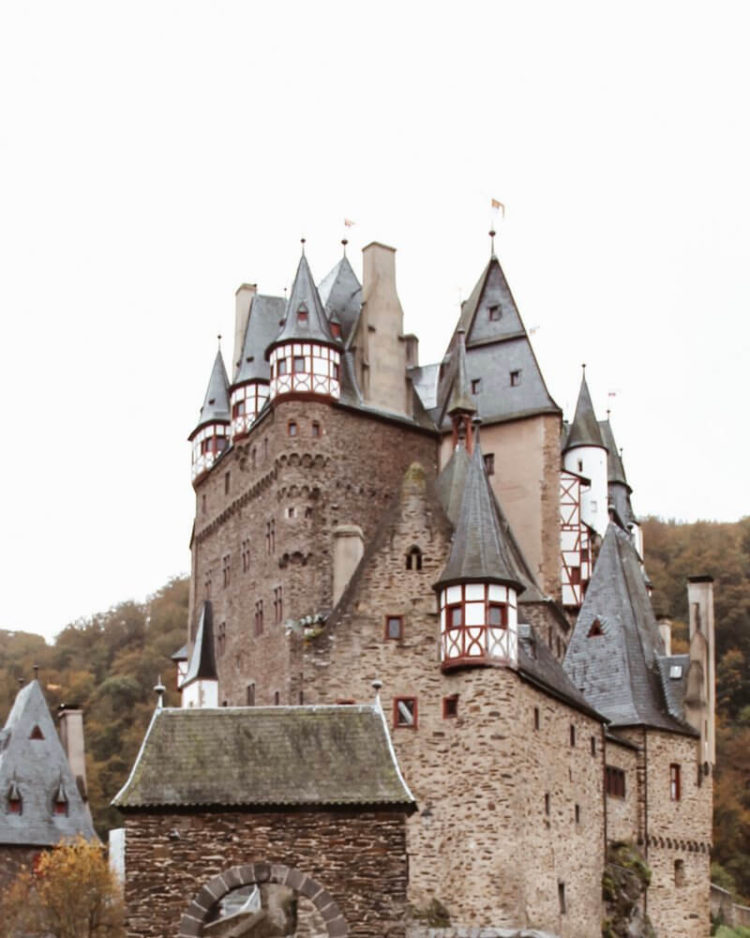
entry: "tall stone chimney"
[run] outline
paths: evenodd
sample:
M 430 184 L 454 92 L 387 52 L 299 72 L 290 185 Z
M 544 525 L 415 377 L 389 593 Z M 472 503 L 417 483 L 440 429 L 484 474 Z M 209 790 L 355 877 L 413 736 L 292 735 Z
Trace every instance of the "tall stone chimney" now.
M 334 539 L 333 550 L 333 604 L 337 603 L 346 588 L 364 553 L 364 539 L 362 529 L 355 525 L 340 525 L 334 529 L 333 534 Z
M 691 723 L 701 734 L 702 762 L 707 763 L 712 767 L 715 763 L 715 718 L 716 696 L 715 641 L 713 582 L 712 576 L 694 576 L 688 578 L 690 661 L 685 699 L 686 714 Z
M 667 618 L 658 618 L 658 629 L 664 645 L 664 654 L 667 656 L 671 656 L 671 621 Z
M 232 381 L 236 376 L 242 356 L 244 339 L 247 327 L 252 299 L 257 291 L 257 284 L 241 284 L 235 292 L 235 324 L 233 354 L 231 372 Z
M 72 708 L 63 708 L 58 715 L 61 741 L 83 800 L 88 801 L 85 759 L 85 751 L 83 721 L 83 710 Z
M 363 249 L 363 306 L 354 342 L 357 373 L 365 403 L 381 409 L 401 414 L 408 414 L 406 368 L 408 351 L 411 347 L 403 335 L 403 312 L 396 288 L 395 269 L 395 249 L 373 241 Z

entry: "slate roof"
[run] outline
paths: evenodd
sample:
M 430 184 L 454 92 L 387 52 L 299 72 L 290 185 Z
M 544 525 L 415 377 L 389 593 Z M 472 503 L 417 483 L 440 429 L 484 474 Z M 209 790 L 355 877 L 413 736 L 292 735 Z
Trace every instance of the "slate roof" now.
M 265 355 L 266 349 L 278 334 L 281 322 L 284 318 L 286 302 L 280 297 L 256 294 L 252 299 L 242 350 L 242 356 L 238 365 L 234 381 L 235 385 L 254 380 L 270 382 L 270 367 Z
M 606 716 L 614 726 L 642 725 L 694 735 L 694 730 L 680 717 L 674 717 L 665 698 L 658 658 L 664 656 L 664 648 L 648 595 L 638 556 L 628 536 L 615 524 L 609 523 L 566 654 L 564 667 L 575 686 L 581 690 L 589 704 Z M 603 634 L 589 637 L 589 632 L 596 619 Z
M 345 254 L 341 259 L 319 284 L 318 290 L 321 301 L 331 322 L 337 322 L 341 325 L 342 337 L 346 345 L 360 315 L 362 298 L 362 288 Z
M 607 448 L 602 436 L 599 423 L 596 417 L 584 372 L 582 379 L 574 417 L 569 429 L 568 435 L 563 452 L 578 446 L 597 446 Z
M 459 514 L 455 524 L 455 531 L 448 559 L 435 587 L 458 582 L 493 582 L 511 585 L 520 592 L 525 589 L 525 584 L 518 574 L 510 546 L 500 525 L 494 497 L 486 475 L 478 434 L 466 476 Z
M 476 405 L 468 382 L 465 341 L 465 334 L 460 328 L 457 333 L 456 358 L 456 365 L 453 383 L 448 403 L 447 413 L 451 415 L 460 412 L 472 414 L 476 412 Z
M 156 709 L 129 779 L 112 803 L 123 809 L 163 806 L 297 806 L 310 808 L 341 805 L 388 805 L 411 806 L 415 802 L 401 775 L 379 704 L 342 706 L 260 707 L 203 709 Z
M 327 316 L 316 287 L 306 258 L 303 254 L 300 260 L 286 310 L 286 314 L 284 322 L 274 339 L 266 349 L 266 357 L 270 355 L 271 350 L 281 343 L 292 341 L 314 342 L 341 349 L 341 342 L 335 339 L 331 332 Z M 298 314 L 303 307 L 307 312 L 306 321 L 300 321 Z
M 200 411 L 199 421 L 191 435 L 191 439 L 198 430 L 208 423 L 228 423 L 230 419 L 229 393 L 229 383 L 221 351 L 219 349 L 213 364 L 203 404 Z
M 613 483 L 625 485 L 630 489 L 625 472 L 620 453 L 617 447 L 609 419 L 603 421 L 599 421 L 599 426 L 603 442 L 607 449 L 608 453 L 608 481 L 611 485 Z
M 687 677 L 690 660 L 689 654 L 678 654 L 680 655 L 659 656 L 657 660 L 665 701 L 670 714 L 681 721 L 684 717 L 684 701 L 687 685 Z M 678 668 L 682 671 L 678 677 L 671 677 L 672 668 Z
M 483 423 L 492 423 L 544 413 L 560 414 L 560 409 L 549 394 L 534 354 L 524 325 L 497 257 L 493 255 L 468 299 L 462 306 L 461 313 L 444 361 L 443 373 L 438 382 L 437 405 L 432 415 L 437 425 L 446 430 L 449 425 L 447 411 L 450 393 L 458 366 L 456 353 L 459 329 L 466 332 L 467 372 L 469 381 L 480 379 L 480 389 L 474 400 Z M 511 385 L 510 374 L 518 371 L 518 384 Z M 495 308 L 497 319 L 490 319 L 490 308 Z
M 218 676 L 215 658 L 214 644 L 212 604 L 210 600 L 205 600 L 202 607 L 194 645 L 190 658 L 185 678 L 181 685 L 181 690 L 197 680 L 218 680 Z
M 88 809 L 81 796 L 39 683 L 35 680 L 22 688 L 17 695 L 0 738 L 0 845 L 53 846 L 62 838 L 71 838 L 80 835 L 90 840 L 97 839 Z M 22 814 L 13 814 L 8 811 L 8 794 L 13 785 L 22 798 Z M 53 814 L 53 805 L 58 796 L 61 785 L 69 806 L 67 815 Z

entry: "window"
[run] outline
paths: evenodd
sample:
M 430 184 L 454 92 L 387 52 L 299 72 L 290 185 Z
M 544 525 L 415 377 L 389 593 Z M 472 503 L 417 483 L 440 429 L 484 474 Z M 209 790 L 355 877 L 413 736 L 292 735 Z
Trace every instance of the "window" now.
M 300 324 L 305 324 L 308 322 L 309 318 L 308 310 L 303 306 L 298 309 L 297 315 L 297 322 Z
M 287 509 L 287 518 L 292 519 L 295 517 L 296 511 L 294 506 L 289 506 Z
M 581 568 L 578 566 L 573 566 L 569 568 L 570 584 L 575 586 L 580 585 L 581 581 Z
M 487 475 L 494 475 L 495 470 L 494 461 L 494 453 L 487 453 L 483 455 L 485 471 Z
M 493 627 L 500 628 L 507 628 L 508 611 L 506 604 L 490 603 L 488 607 L 488 624 Z
M 570 740 L 570 746 L 575 748 L 576 742 L 576 730 L 575 726 L 571 723 L 569 732 Z
M 624 770 L 610 766 L 605 766 L 605 788 L 606 794 L 613 797 L 624 798 L 626 794 L 625 774 Z
M 409 570 L 421 571 L 422 567 L 422 552 L 418 546 L 412 546 L 407 553 L 406 558 L 406 569 Z
M 205 592 L 205 596 L 207 599 L 211 597 L 212 578 L 212 574 L 210 570 L 208 570 L 205 575 L 204 584 Z
M 246 685 L 246 706 L 255 706 L 255 702 L 256 688 L 255 682 L 251 682 Z
M 499 305 L 493 305 L 489 307 L 488 313 L 490 321 L 500 321 L 502 313 Z
M 399 640 L 403 639 L 403 617 L 401 616 L 390 615 L 386 617 L 386 624 L 385 635 L 386 639 Z
M 518 387 L 521 383 L 521 370 L 514 370 L 510 372 L 510 387 Z
M 540 725 L 540 711 L 538 707 L 534 707 L 534 729 L 539 731 Z
M 293 373 L 301 373 L 305 371 L 305 360 L 304 356 L 293 356 Z
M 583 462 L 580 458 L 577 462 L 578 472 L 582 472 L 583 470 Z
M 313 421 L 311 427 L 312 438 L 319 438 L 321 435 L 321 424 L 317 421 Z
M 341 338 L 341 324 L 333 322 L 330 324 L 331 332 L 334 338 Z
M 672 801 L 681 801 L 681 768 L 679 764 L 672 763 L 674 764 L 670 764 L 670 797 Z
M 480 391 L 481 387 L 481 379 L 471 379 L 471 391 L 472 395 L 478 395 Z
M 288 372 L 287 360 L 284 358 L 277 360 L 276 367 L 277 377 L 279 376 L 286 375 Z
M 561 914 L 566 914 L 567 910 L 566 905 L 565 886 L 565 882 L 558 882 L 558 891 L 559 909 Z
M 544 800 L 544 806 L 545 813 L 548 817 L 551 812 L 551 798 L 549 793 L 545 793 Z
M 575 823 L 580 825 L 581 815 L 580 804 L 575 804 L 574 811 Z
M 226 622 L 219 623 L 216 642 L 217 646 L 217 657 L 221 657 L 225 653 L 226 635 Z
M 393 703 L 393 724 L 395 728 L 405 727 L 412 728 L 416 728 L 417 724 L 417 699 L 414 697 L 396 697 Z
M 296 437 L 298 433 L 298 426 L 296 421 L 289 421 L 288 426 L 288 437 Z
M 448 628 L 454 628 L 461 627 L 463 623 L 463 607 L 459 604 L 446 607 L 446 620 Z
M 246 403 L 245 398 L 241 400 L 237 401 L 232 405 L 232 418 L 235 419 L 239 417 L 244 416 L 246 412 Z
M 275 624 L 281 624 L 283 620 L 283 603 L 282 586 L 273 589 L 274 598 L 273 602 L 274 610 L 274 620 Z
M 255 614 L 254 618 L 255 634 L 257 637 L 263 633 L 263 601 L 261 600 L 255 602 Z
M 678 858 L 674 863 L 674 883 L 676 887 L 680 888 L 685 886 L 685 867 L 684 860 Z
M 275 522 L 273 519 L 266 522 L 266 553 L 271 556 L 275 550 Z
M 274 705 L 279 707 L 280 703 L 280 693 L 278 690 L 274 692 Z
M 58 794 L 54 803 L 53 810 L 54 815 L 59 816 L 68 816 L 68 802 L 64 794 L 61 790 Z
M 241 550 L 242 572 L 248 572 L 250 568 L 250 542 L 248 537 L 241 542 Z
M 29 738 L 32 740 L 44 740 L 44 736 L 39 726 L 35 725 L 32 730 Z
M 19 815 L 23 813 L 23 801 L 15 781 L 10 784 L 10 788 L 7 797 L 8 812 L 10 813 Z
M 355 700 L 353 699 L 345 698 L 341 698 L 336 700 L 336 705 L 355 705 Z
M 340 377 L 340 367 L 339 363 L 335 362 L 331 364 L 332 378 L 338 381 Z
M 596 737 L 591 736 L 590 741 L 590 750 L 592 756 L 596 756 L 597 748 L 596 741 Z
M 224 489 L 225 495 L 229 494 L 230 490 L 230 473 L 226 471 L 224 478 Z
M 230 555 L 228 554 L 222 558 L 222 579 L 223 587 L 226 588 L 230 585 L 231 560 Z
M 681 679 L 683 673 L 683 669 L 681 665 L 670 665 L 669 675 L 670 679 L 674 680 Z
M 458 715 L 458 695 L 451 695 L 443 698 L 443 718 L 446 719 L 456 718 Z

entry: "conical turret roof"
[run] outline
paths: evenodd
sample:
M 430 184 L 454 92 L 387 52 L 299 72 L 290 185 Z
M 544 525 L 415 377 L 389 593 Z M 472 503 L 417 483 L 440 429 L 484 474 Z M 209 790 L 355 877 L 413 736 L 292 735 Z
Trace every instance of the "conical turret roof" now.
M 599 422 L 600 429 L 602 438 L 608 452 L 608 482 L 611 484 L 621 484 L 626 486 L 630 489 L 625 472 L 621 456 L 617 448 L 615 440 L 609 419 Z
M 285 320 L 279 332 L 266 351 L 266 357 L 270 356 L 271 350 L 280 344 L 294 341 L 319 343 L 341 349 L 341 343 L 335 339 L 330 329 L 328 319 L 315 284 L 306 258 L 303 254 L 300 260 L 289 300 L 287 304 Z
M 206 599 L 203 604 L 195 641 L 184 681 L 182 682 L 181 689 L 197 680 L 218 680 L 214 648 L 212 603 Z
M 465 340 L 465 334 L 463 329 L 459 329 L 457 336 L 457 347 L 456 351 L 457 359 L 455 374 L 447 411 L 449 415 L 456 413 L 476 413 L 476 406 L 471 393 L 467 372 Z
M 319 285 L 319 295 L 328 316 L 330 322 L 337 322 L 341 326 L 342 338 L 346 344 L 360 314 L 362 297 L 362 288 L 345 254 Z
M 270 381 L 270 368 L 265 356 L 266 349 L 278 333 L 280 322 L 284 319 L 285 301 L 282 297 L 269 296 L 257 294 L 253 297 L 243 344 L 242 353 L 234 383 L 235 386 L 253 380 Z
M 500 526 L 493 495 L 485 471 L 481 447 L 477 439 L 466 477 L 463 496 L 448 560 L 436 585 L 440 586 L 460 582 L 494 582 L 510 585 L 520 592 L 526 588 L 516 572 L 511 549 Z
M 229 394 L 229 382 L 221 351 L 219 350 L 214 361 L 199 419 L 196 430 L 209 423 L 228 423 L 230 419 Z
M 570 427 L 564 451 L 566 452 L 571 449 L 578 446 L 597 446 L 606 448 L 596 416 L 584 372 L 579 393 L 577 404 L 573 421 Z

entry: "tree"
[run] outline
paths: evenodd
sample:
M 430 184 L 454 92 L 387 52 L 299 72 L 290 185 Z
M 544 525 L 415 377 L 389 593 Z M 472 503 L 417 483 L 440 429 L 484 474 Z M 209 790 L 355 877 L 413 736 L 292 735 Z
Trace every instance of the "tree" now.
M 79 837 L 74 842 L 64 843 L 39 855 L 34 867 L 24 869 L 4 892 L 0 901 L 0 910 L 5 924 L 4 933 L 13 938 L 124 938 L 123 905 L 118 882 L 109 867 L 102 848 Z

